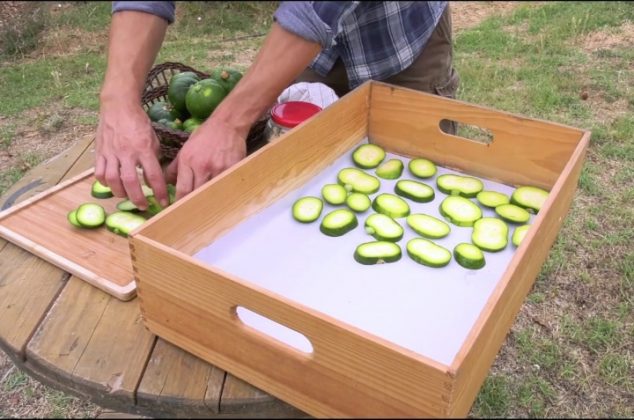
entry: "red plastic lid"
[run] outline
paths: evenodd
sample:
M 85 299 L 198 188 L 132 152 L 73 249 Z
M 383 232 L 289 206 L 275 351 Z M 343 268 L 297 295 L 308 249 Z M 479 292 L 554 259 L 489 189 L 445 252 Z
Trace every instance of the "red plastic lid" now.
M 322 108 L 312 103 L 300 101 L 290 101 L 278 104 L 277 104 L 272 108 L 271 113 L 272 120 L 277 124 L 288 128 L 292 128 L 296 126 L 322 110 Z

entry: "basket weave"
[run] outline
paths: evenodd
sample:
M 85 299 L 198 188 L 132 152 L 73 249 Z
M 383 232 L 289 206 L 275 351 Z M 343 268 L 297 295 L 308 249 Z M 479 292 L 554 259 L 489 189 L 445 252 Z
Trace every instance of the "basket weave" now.
M 143 107 L 146 112 L 155 103 L 161 101 L 168 101 L 167 97 L 167 93 L 169 82 L 172 76 L 177 73 L 189 71 L 193 72 L 202 78 L 209 78 L 210 75 L 178 62 L 164 62 L 153 67 L 146 78 L 145 89 L 142 98 L 142 103 Z M 182 146 L 188 139 L 190 134 L 184 131 L 172 129 L 156 122 L 151 122 L 152 126 L 160 142 L 160 157 L 161 163 L 167 163 L 173 160 Z M 256 122 L 251 128 L 246 140 L 247 144 L 247 153 L 251 153 L 266 144 L 264 133 L 267 119 L 266 116 Z

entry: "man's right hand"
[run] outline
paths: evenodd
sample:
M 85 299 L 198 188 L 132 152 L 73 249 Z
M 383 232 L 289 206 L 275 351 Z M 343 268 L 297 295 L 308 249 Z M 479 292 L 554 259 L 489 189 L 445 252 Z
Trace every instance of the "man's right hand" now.
M 148 204 L 141 188 L 141 184 L 137 168 L 141 168 L 146 182 L 153 190 L 156 198 L 163 208 L 168 205 L 168 195 L 164 176 L 158 158 L 160 145 L 149 119 L 140 104 L 127 104 L 119 102 L 111 104 L 102 102 L 100 112 L 100 119 L 96 135 L 95 175 L 98 181 L 111 188 L 114 195 L 118 197 L 127 197 L 141 210 L 147 209 Z

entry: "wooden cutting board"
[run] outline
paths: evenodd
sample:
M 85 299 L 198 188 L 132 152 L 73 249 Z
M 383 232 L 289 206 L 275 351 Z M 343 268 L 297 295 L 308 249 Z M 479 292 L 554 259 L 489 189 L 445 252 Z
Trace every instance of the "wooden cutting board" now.
M 74 227 L 68 222 L 67 214 L 81 204 L 87 202 L 94 202 L 102 205 L 108 214 L 116 210 L 116 205 L 122 198 L 97 199 L 90 195 L 91 187 L 95 180 L 93 168 L 82 173 L 0 213 L 0 236 L 45 260 L 63 269 L 121 300 L 125 301 L 133 299 L 136 295 L 136 288 L 131 263 L 128 239 L 108 231 L 105 226 L 95 229 L 83 229 Z

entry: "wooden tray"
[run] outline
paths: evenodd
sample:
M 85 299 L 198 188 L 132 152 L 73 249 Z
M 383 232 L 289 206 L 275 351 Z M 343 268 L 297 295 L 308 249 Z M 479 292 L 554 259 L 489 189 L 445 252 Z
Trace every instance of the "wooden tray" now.
M 576 128 L 528 118 L 373 81 L 368 82 L 165 210 L 132 234 L 131 248 L 143 320 L 153 333 L 316 417 L 462 417 L 466 416 L 513 321 L 544 262 L 571 204 L 591 134 Z M 438 361 L 295 300 L 285 290 L 269 290 L 254 279 L 238 276 L 196 258 L 197 253 L 228 235 L 241 225 L 302 188 L 366 137 L 395 155 L 428 158 L 442 167 L 511 186 L 533 185 L 550 190 L 550 195 L 533 221 L 530 230 L 505 267 L 450 361 Z M 303 336 L 311 344 L 304 350 L 289 346 L 242 321 L 241 314 L 244 309 Z M 438 126 L 444 118 L 487 129 L 494 135 L 492 141 L 486 144 L 443 133 Z M 433 316 L 415 321 L 433 323 Z M 250 253 L 246 247 L 245 264 L 249 264 Z M 330 284 L 330 293 L 340 293 Z M 279 264 L 284 264 L 284 255 L 280 255 Z
M 65 270 L 121 300 L 126 301 L 136 297 L 136 286 L 132 272 L 128 239 L 115 234 L 103 227 L 96 229 L 76 229 L 67 220 L 67 213 L 82 203 L 92 201 L 102 205 L 107 213 L 115 211 L 120 198 L 98 199 L 91 196 L 90 191 L 94 179 L 94 167 L 0 213 L 0 236 L 51 263 Z

